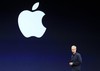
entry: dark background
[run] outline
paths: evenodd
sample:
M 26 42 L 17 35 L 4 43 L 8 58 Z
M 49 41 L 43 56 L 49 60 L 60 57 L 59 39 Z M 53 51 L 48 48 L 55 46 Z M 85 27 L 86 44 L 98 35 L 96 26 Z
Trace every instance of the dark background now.
M 83 60 L 82 67 L 82 71 L 100 71 L 100 67 L 99 69 L 100 63 L 100 57 L 99 53 L 100 49 L 100 25 L 99 27 L 100 21 L 100 15 L 99 17 L 100 11 L 99 13 L 100 6 L 99 8 L 100 5 L 98 1 L 88 1 L 82 0 L 84 1 L 76 0 L 73 1 L 71 0 L 70 1 L 64 0 L 19 0 L 1 0 L 0 3 L 0 71 L 70 71 L 70 65 L 69 67 L 68 62 L 70 59 L 71 53 L 70 49 L 71 45 L 75 44 L 76 45 L 78 49 L 77 51 L 80 53 L 81 53 Z M 43 24 L 47 29 L 45 33 L 42 38 L 37 38 L 33 37 L 29 38 L 28 39 L 23 36 L 18 27 L 18 15 L 24 10 L 29 10 L 31 11 L 33 4 L 37 2 L 40 2 L 39 8 L 37 9 L 42 11 L 46 14 L 43 18 Z

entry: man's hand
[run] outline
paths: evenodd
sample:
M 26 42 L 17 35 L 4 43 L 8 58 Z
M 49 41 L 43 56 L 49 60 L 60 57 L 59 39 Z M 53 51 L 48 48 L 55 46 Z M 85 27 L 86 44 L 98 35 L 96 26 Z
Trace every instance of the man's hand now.
M 69 65 L 72 66 L 73 64 L 73 62 L 69 62 Z

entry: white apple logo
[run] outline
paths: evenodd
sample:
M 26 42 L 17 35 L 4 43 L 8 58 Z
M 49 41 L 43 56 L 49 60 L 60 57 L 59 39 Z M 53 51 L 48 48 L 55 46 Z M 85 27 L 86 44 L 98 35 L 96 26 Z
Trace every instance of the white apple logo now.
M 42 19 L 45 14 L 41 11 L 37 10 L 38 11 L 33 11 L 36 10 L 38 8 L 39 4 L 39 2 L 38 2 L 34 4 L 32 8 L 33 12 L 29 11 L 30 10 L 25 10 L 20 13 L 18 17 L 18 25 L 20 30 L 23 35 L 27 38 L 34 36 L 34 37 L 41 38 L 45 32 L 46 30 L 47 29 L 43 26 L 42 21 Z

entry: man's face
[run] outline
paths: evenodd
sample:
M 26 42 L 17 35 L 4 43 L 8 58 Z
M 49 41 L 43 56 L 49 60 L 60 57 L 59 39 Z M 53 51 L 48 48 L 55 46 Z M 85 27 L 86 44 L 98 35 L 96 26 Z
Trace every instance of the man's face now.
M 71 49 L 72 53 L 75 54 L 76 52 L 76 46 L 72 46 Z

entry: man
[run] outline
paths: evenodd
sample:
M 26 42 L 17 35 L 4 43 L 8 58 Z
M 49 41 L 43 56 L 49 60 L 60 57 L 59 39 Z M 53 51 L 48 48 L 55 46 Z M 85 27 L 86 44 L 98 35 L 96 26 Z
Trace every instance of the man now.
M 71 48 L 72 54 L 71 59 L 69 63 L 69 64 L 71 67 L 72 71 L 81 71 L 81 66 L 82 60 L 81 55 L 77 52 L 75 51 L 77 51 L 77 47 L 75 45 L 71 46 Z

